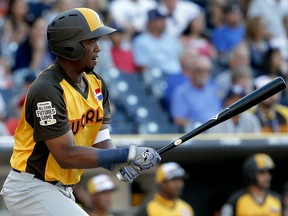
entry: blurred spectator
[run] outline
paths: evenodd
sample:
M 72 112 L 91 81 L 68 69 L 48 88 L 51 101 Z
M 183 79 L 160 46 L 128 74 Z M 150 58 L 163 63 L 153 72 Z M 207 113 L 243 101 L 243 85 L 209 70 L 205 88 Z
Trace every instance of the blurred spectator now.
M 236 1 L 240 7 L 243 15 L 244 19 L 247 19 L 247 15 L 250 4 L 251 4 L 252 0 L 236 0 Z
M 137 66 L 143 71 L 148 70 L 154 68 L 158 68 L 166 74 L 178 74 L 181 72 L 181 68 L 179 60 L 181 53 L 181 44 L 179 40 L 169 35 L 165 34 L 165 16 L 159 12 L 155 9 L 148 11 L 148 19 L 147 30 L 134 38 L 133 45 L 133 52 Z
M 201 9 L 198 5 L 191 1 L 181 0 L 159 0 L 159 4 L 158 8 L 159 12 L 165 15 L 166 25 L 166 27 L 165 32 L 171 36 L 176 37 L 176 38 L 180 37 L 183 31 L 188 27 L 190 20 L 194 19 L 197 16 L 201 13 Z
M 207 28 L 209 31 L 209 32 L 214 29 L 223 25 L 223 18 L 224 16 L 223 11 L 223 7 L 229 2 L 226 0 L 208 0 L 208 2 L 206 6 L 207 27 Z
M 252 70 L 250 67 L 249 51 L 247 46 L 246 43 L 242 43 L 228 53 L 227 58 L 228 56 L 228 69 L 223 71 L 216 75 L 214 79 L 217 85 L 219 95 L 223 100 L 223 98 L 232 84 L 232 77 L 235 76 L 239 77 L 238 76 L 242 77 L 246 77 L 245 81 L 252 80 L 254 75 Z M 249 85 L 251 89 L 251 81 L 248 81 L 244 87 L 248 94 L 249 90 Z M 237 84 L 239 83 L 235 83 L 233 84 Z M 234 74 L 236 75 L 231 75 Z M 240 82 L 243 83 L 245 82 Z
M 115 68 L 114 61 L 112 57 L 111 49 L 112 45 L 110 38 L 105 36 L 98 41 L 99 45 L 101 48 L 101 54 L 97 59 L 97 63 L 94 69 L 98 73 L 105 79 L 106 76 L 107 78 L 107 70 L 108 72 L 111 68 Z
M 108 15 L 108 5 L 109 7 L 108 2 L 110 1 L 106 0 L 96 0 L 98 1 L 92 0 L 84 0 L 84 6 L 86 7 L 94 10 L 97 11 L 98 14 L 102 20 L 106 20 L 106 19 Z
M 161 165 L 157 168 L 155 177 L 155 181 L 158 188 L 158 192 L 141 207 L 136 216 L 171 216 L 178 215 L 193 216 L 194 212 L 190 204 L 189 204 L 180 198 L 182 191 L 184 187 L 184 178 L 187 177 L 185 170 L 177 163 L 173 162 L 169 162 Z
M 286 73 L 287 75 L 287 68 L 283 67 L 284 65 L 285 67 L 285 62 L 283 58 L 282 57 L 280 50 L 277 48 L 269 48 L 263 57 L 262 69 L 259 74 L 258 76 L 262 75 L 266 75 L 271 77 L 274 78 L 278 76 L 285 76 Z
M 12 0 L 8 1 L 10 0 L 3 0 L 1 1 L 0 2 L 0 20 L 1 18 L 1 17 L 5 17 L 7 14 L 8 9 L 9 5 L 9 2 Z
M 209 130 L 208 129 L 208 133 L 238 134 L 247 133 L 260 133 L 261 131 L 261 126 L 259 121 L 258 118 L 249 112 L 246 111 L 239 114 L 227 120 L 220 124 L 215 126 Z M 243 86 L 237 85 L 233 85 L 228 92 L 223 101 L 223 105 L 224 105 L 223 109 L 229 106 L 246 95 L 246 93 L 242 87 Z
M 271 42 L 271 46 L 280 49 L 283 58 L 287 63 L 288 61 L 288 13 L 284 16 L 283 21 L 283 23 L 285 31 L 285 33 L 284 35 L 272 38 L 270 42 Z
M 118 26 L 123 29 L 130 35 L 133 36 L 145 31 L 147 19 L 147 12 L 152 9 L 156 7 L 157 3 L 155 0 L 144 0 L 146 1 L 140 0 L 115 0 L 110 3 L 109 8 L 109 12 L 113 20 L 115 20 Z
M 206 27 L 206 23 L 204 14 L 201 13 L 193 18 L 188 25 L 188 26 L 183 33 L 180 39 L 181 39 L 182 44 L 185 49 L 192 49 L 198 52 L 199 55 L 203 55 L 208 57 L 211 59 L 215 59 L 216 57 L 216 53 L 213 46 L 212 45 L 208 39 L 206 34 L 205 33 Z
M 249 48 L 251 65 L 257 76 L 259 74 L 262 69 L 264 55 L 270 47 L 267 31 L 264 18 L 260 16 L 256 16 L 254 17 L 248 18 L 246 24 L 246 38 L 247 44 Z
M 253 76 L 252 72 L 250 68 L 246 66 L 240 66 L 235 68 L 234 67 L 231 71 L 230 70 L 231 74 L 229 74 L 229 80 L 227 75 L 227 80 L 222 80 L 222 82 L 228 82 L 226 83 L 225 84 L 225 88 L 222 87 L 224 86 L 221 86 L 220 80 L 217 81 L 220 83 L 217 83 L 218 87 L 219 94 L 221 98 L 224 98 L 227 94 L 229 90 L 230 87 L 234 85 L 240 86 L 244 90 L 245 94 L 251 93 L 254 87 L 253 84 Z M 227 90 L 226 88 L 227 86 Z
M 239 86 L 242 88 L 243 88 L 244 93 L 247 94 L 253 91 L 254 84 L 253 81 L 253 75 L 251 69 L 248 67 L 241 67 L 241 66 L 232 70 L 231 79 L 231 86 L 234 85 Z
M 220 60 L 219 58 L 221 64 L 226 65 L 227 61 L 226 56 L 227 53 L 239 45 L 243 40 L 245 36 L 245 27 L 243 23 L 242 24 L 241 12 L 239 6 L 235 4 L 227 4 L 223 9 L 224 18 L 223 20 L 224 24 L 216 28 L 212 31 L 211 36 L 212 42 L 216 49 L 219 55 Z
M 283 19 L 284 15 L 288 13 L 288 1 L 286 0 L 252 0 L 249 6 L 248 11 L 248 17 L 261 16 L 265 19 L 265 24 L 271 38 L 277 36 L 284 36 L 285 32 L 283 24 Z
M 53 60 L 53 56 L 49 50 L 46 38 L 46 33 L 47 23 L 43 18 L 39 18 L 32 24 L 30 32 L 28 36 L 19 46 L 15 54 L 15 64 L 13 70 L 24 69 L 28 69 L 37 73 L 52 64 Z
M 162 13 L 166 18 L 166 28 L 165 32 L 171 36 L 177 37 L 178 38 L 187 27 L 190 21 L 200 14 L 201 10 L 199 6 L 191 1 L 181 0 L 159 0 L 159 5 L 158 9 L 160 13 Z
M 242 171 L 244 179 L 245 184 L 245 188 L 242 189 L 232 194 L 225 205 L 223 207 L 221 211 L 221 216 L 231 216 L 254 215 L 265 215 L 282 216 L 282 208 L 281 199 L 280 195 L 270 190 L 272 177 L 270 171 L 275 167 L 274 163 L 272 159 L 268 154 L 259 153 L 247 157 L 243 164 L 243 169 Z
M 11 69 L 9 62 L 10 61 L 6 58 L 8 57 L 0 56 L 0 89 L 11 89 L 13 85 L 13 80 L 12 76 Z
M 36 78 L 36 74 L 32 72 L 29 72 L 24 78 L 23 85 L 21 90 L 18 95 L 15 95 L 15 99 L 13 99 L 17 102 L 11 105 L 13 106 L 9 109 L 13 109 L 14 111 L 13 107 L 17 107 L 21 110 L 19 111 L 15 110 L 13 117 L 14 116 L 18 118 L 20 117 L 21 111 L 24 104 L 26 95 L 29 89 L 29 88 Z
M 56 0 L 32 0 L 28 0 L 28 4 L 29 8 L 28 17 L 29 21 L 32 22 L 39 18 L 40 18 L 46 13 L 50 10 L 53 5 L 55 1 Z
M 8 117 L 5 123 L 10 135 L 14 135 L 16 129 L 18 125 L 18 121 L 19 121 L 23 106 L 24 106 L 25 101 L 25 97 L 28 90 L 33 81 L 36 79 L 36 76 L 33 72 L 29 73 L 25 76 L 24 81 L 23 87 L 20 92 L 19 91 L 17 95 L 15 92 L 15 94 L 10 100 L 8 105 L 9 109 Z
M 2 54 L 10 58 L 11 64 L 13 64 L 14 53 L 16 50 L 19 44 L 20 43 L 24 41 L 29 31 L 29 25 L 27 21 L 27 16 L 29 8 L 26 0 L 10 0 L 9 3 L 7 15 L 4 21 L 3 40 L 0 42 L 2 43 L 1 50 Z
M 55 0 L 53 5 L 52 6 L 49 11 L 46 12 L 43 16 L 46 20 L 47 23 L 50 23 L 54 17 L 55 17 L 60 13 L 66 10 L 67 10 L 78 7 L 82 6 L 83 1 L 67 0 Z
M 279 101 L 281 96 L 281 92 L 279 93 L 274 95 L 264 101 L 259 103 L 253 111 L 259 120 L 261 124 L 262 132 L 267 133 L 287 133 L 288 131 L 288 107 L 283 105 L 279 104 Z M 254 80 L 255 82 L 255 88 L 259 88 L 268 83 L 272 81 L 272 78 L 264 75 L 259 77 L 258 77 Z
M 200 56 L 191 58 L 187 57 L 183 64 L 183 70 L 184 74 L 188 77 L 188 81 L 181 84 L 176 88 L 172 96 L 171 101 L 171 115 L 173 120 L 175 124 L 181 127 L 186 131 L 191 131 L 195 127 L 205 122 L 217 114 L 221 109 L 221 101 L 217 94 L 215 94 L 217 91 L 215 83 L 211 79 L 211 63 L 210 59 L 204 56 Z M 188 51 L 187 55 L 189 55 Z
M 180 59 L 182 48 L 180 40 L 165 33 L 165 16 L 155 9 L 148 11 L 148 19 L 147 30 L 135 37 L 132 44 L 132 48 L 135 61 L 138 69 L 143 72 L 148 73 L 154 69 L 158 70 L 160 71 L 160 75 L 156 85 L 160 86 L 159 85 L 163 82 L 169 82 L 169 87 L 174 84 L 179 82 L 180 83 L 183 79 L 182 71 L 180 63 Z M 158 96 L 161 101 L 164 97 L 166 88 L 161 86 L 157 91 Z M 168 106 L 167 101 L 162 102 L 165 109 L 170 109 L 166 106 Z
M 196 59 L 199 55 L 199 54 L 195 49 L 191 49 L 188 47 L 184 47 L 184 48 L 182 51 L 180 58 L 180 62 L 182 71 L 183 72 L 178 75 L 174 76 L 169 76 L 166 80 L 166 88 L 164 92 L 163 101 L 164 109 L 168 111 L 170 114 L 170 118 L 172 117 L 171 114 L 171 100 L 175 90 L 178 86 L 184 83 L 188 80 L 186 75 L 185 74 L 184 68 L 186 67 L 188 61 L 193 61 L 194 57 Z
M 6 109 L 6 104 L 0 92 L 0 136 L 6 136 L 10 135 L 8 129 L 6 127 L 5 123 L 5 119 L 7 114 Z
M 125 32 L 122 28 L 117 26 L 115 22 L 115 24 L 108 25 L 113 28 L 117 29 L 118 30 L 110 35 L 109 34 L 110 41 L 111 39 L 111 54 L 114 66 L 119 70 L 122 72 L 127 73 L 135 73 L 139 70 L 138 69 L 136 65 L 131 47 L 130 41 L 127 41 L 127 40 L 125 36 Z
M 106 216 L 110 215 L 113 216 L 109 213 L 112 203 L 112 198 L 113 192 L 116 188 L 115 184 L 113 182 L 109 176 L 105 174 L 101 174 L 96 176 L 95 176 L 88 181 L 87 185 L 87 189 L 91 197 L 92 203 L 92 208 L 93 208 L 89 214 L 91 216 Z
M 1 93 L 0 94 L 0 120 L 3 120 L 1 121 L 5 120 L 5 119 L 7 116 L 7 105 Z

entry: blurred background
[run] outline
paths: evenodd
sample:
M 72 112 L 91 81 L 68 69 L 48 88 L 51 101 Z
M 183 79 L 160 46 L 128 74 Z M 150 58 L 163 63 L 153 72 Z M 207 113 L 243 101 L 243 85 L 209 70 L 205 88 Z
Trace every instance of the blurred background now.
M 101 38 L 99 42 L 101 50 L 95 69 L 105 80 L 109 89 L 112 108 L 111 134 L 116 146 L 122 147 L 134 143 L 159 149 L 185 133 L 194 129 L 240 98 L 279 76 L 286 80 L 288 75 L 288 0 L 77 0 L 0 0 L 0 186 L 10 170 L 9 161 L 13 145 L 13 137 L 28 88 L 42 70 L 54 62 L 55 56 L 49 49 L 46 38 L 46 27 L 59 12 L 76 7 L 89 7 L 98 12 L 105 24 L 119 30 L 109 36 Z M 288 159 L 288 106 L 287 89 L 249 110 L 211 129 L 163 155 L 162 162 L 174 161 L 182 165 L 189 175 L 183 191 L 182 198 L 193 206 L 196 215 L 207 216 L 217 215 L 218 210 L 230 194 L 242 185 L 242 161 L 249 155 L 260 152 L 268 153 L 273 159 L 276 165 L 273 175 L 271 188 L 280 194 L 284 193 L 284 186 L 288 178 L 286 170 Z M 146 198 L 157 190 L 154 180 L 155 169 L 143 172 L 133 184 L 120 183 L 112 174 L 101 169 L 86 171 L 80 183 L 85 188 L 86 183 L 91 176 L 101 173 L 109 174 L 118 188 L 113 194 L 112 210 L 115 215 L 133 215 Z M 0 215 L 8 215 L 4 202 L 0 196 Z

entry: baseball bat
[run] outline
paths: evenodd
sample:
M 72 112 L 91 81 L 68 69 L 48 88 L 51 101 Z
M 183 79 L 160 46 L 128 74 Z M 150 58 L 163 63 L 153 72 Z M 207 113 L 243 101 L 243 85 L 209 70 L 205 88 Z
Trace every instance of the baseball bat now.
M 173 142 L 161 148 L 157 151 L 160 155 L 182 144 L 188 140 L 209 129 L 216 125 L 217 125 L 228 119 L 241 113 L 247 110 L 275 94 L 286 88 L 285 80 L 281 77 L 278 77 L 273 80 L 265 85 L 257 89 L 240 99 L 235 102 L 231 105 L 226 108 L 206 122 L 201 125 L 193 130 L 189 132 L 177 139 Z

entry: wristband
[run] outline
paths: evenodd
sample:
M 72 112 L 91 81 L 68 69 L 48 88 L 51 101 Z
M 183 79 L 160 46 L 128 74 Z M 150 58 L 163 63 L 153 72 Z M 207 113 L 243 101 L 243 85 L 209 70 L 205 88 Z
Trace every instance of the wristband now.
M 101 130 L 99 131 L 96 138 L 94 142 L 94 144 L 99 143 L 105 140 L 111 139 L 110 133 L 108 127 L 107 129 Z
M 107 168 L 110 170 L 113 164 L 128 162 L 127 161 L 129 150 L 129 148 L 117 148 L 115 149 L 98 149 L 96 155 L 97 153 L 97 159 L 99 168 L 100 167 Z

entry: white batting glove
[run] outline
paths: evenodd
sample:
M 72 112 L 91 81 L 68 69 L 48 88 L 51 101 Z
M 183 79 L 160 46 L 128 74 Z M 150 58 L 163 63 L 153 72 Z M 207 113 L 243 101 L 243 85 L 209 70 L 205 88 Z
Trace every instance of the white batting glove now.
M 128 165 L 121 167 L 119 171 L 117 172 L 116 176 L 118 179 L 118 180 L 126 182 L 131 183 L 138 177 L 141 171 L 140 172 L 140 168 L 133 165 Z
M 157 164 L 161 161 L 161 158 L 157 151 L 151 148 L 145 147 L 136 147 L 138 146 L 134 144 L 130 144 L 127 162 L 128 163 L 116 164 L 112 170 L 113 173 L 117 176 L 118 180 L 126 182 L 131 183 L 139 176 L 142 170 L 146 170 L 149 169 Z
M 161 158 L 157 151 L 151 148 L 145 147 L 137 147 L 137 145 L 133 144 L 131 144 L 129 148 L 128 161 L 127 159 L 128 164 L 130 164 L 140 168 L 140 171 L 149 169 L 160 163 L 161 159 Z

